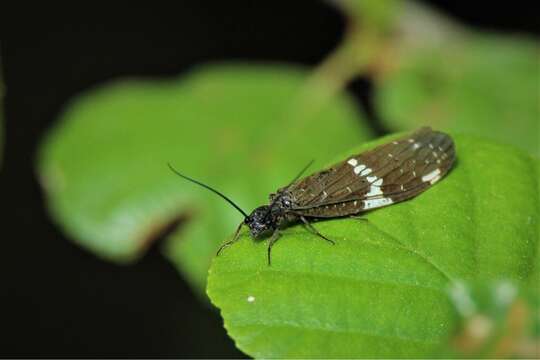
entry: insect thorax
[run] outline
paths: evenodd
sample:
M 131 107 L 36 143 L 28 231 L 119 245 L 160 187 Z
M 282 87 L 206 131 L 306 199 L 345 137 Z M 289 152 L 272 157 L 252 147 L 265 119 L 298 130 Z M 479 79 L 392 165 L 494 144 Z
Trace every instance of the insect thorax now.
M 281 190 L 274 194 L 270 194 L 270 204 L 261 206 L 257 208 L 245 219 L 244 223 L 249 226 L 252 237 L 259 237 L 264 234 L 271 232 L 282 226 L 285 223 L 291 221 L 294 216 L 290 212 L 293 203 L 291 195 L 286 191 Z
M 269 198 L 270 202 L 270 207 L 274 212 L 278 211 L 289 210 L 293 205 L 294 201 L 293 197 L 287 189 L 289 188 L 283 188 L 278 190 L 278 192 L 270 194 Z

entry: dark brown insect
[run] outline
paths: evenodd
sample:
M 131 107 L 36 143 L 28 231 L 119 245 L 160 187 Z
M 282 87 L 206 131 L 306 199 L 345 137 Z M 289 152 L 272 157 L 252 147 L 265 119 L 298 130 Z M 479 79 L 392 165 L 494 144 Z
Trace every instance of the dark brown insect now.
M 409 135 L 379 146 L 371 150 L 349 157 L 345 160 L 329 168 L 298 180 L 307 167 L 287 186 L 270 195 L 270 203 L 257 208 L 249 215 L 223 194 L 208 186 L 181 174 L 170 166 L 175 173 L 212 191 L 222 197 L 244 215 L 244 220 L 238 227 L 233 238 L 219 247 L 218 254 L 237 240 L 242 225 L 248 225 L 252 237 L 259 238 L 271 233 L 267 251 L 268 265 L 271 263 L 271 248 L 280 236 L 280 230 L 289 224 L 300 221 L 304 223 L 309 230 L 329 242 L 335 243 L 321 234 L 308 221 L 315 218 L 329 218 L 349 216 L 409 199 L 419 194 L 438 181 L 451 169 L 455 159 L 454 143 L 449 135 L 424 127 Z

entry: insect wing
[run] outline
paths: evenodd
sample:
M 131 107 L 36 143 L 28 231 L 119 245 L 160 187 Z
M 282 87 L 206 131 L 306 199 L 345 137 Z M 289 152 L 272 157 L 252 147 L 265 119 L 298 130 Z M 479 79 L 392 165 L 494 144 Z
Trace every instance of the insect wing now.
M 426 128 L 420 129 L 414 133 L 355 156 L 350 157 L 344 161 L 330 168 L 302 179 L 287 188 L 294 198 L 294 210 L 307 216 L 328 217 L 343 216 L 387 205 L 414 197 L 442 178 L 451 168 L 455 158 L 455 151 L 452 139 L 446 134 Z

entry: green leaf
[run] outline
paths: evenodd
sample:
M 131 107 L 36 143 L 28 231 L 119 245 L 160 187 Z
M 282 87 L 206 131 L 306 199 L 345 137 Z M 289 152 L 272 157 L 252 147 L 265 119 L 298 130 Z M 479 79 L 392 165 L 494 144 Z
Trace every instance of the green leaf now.
M 355 22 L 357 21 L 361 23 L 364 28 L 371 28 L 376 27 L 381 28 L 386 28 L 394 21 L 394 17 L 401 4 L 401 0 L 335 0 L 331 3 L 337 6 L 349 19 L 349 21 Z
M 266 242 L 252 240 L 244 229 L 239 241 L 213 260 L 209 273 L 207 292 L 213 303 L 220 309 L 228 332 L 242 351 L 256 358 L 293 358 L 422 357 L 436 356 L 459 326 L 460 318 L 449 292 L 455 283 L 504 279 L 526 287 L 538 261 L 539 217 L 537 161 L 520 151 L 467 136 L 455 135 L 458 163 L 446 178 L 414 199 L 366 213 L 367 222 L 356 219 L 334 219 L 314 224 L 318 230 L 337 242 L 332 246 L 298 225 L 288 228 L 272 249 L 272 267 L 266 264 Z M 348 156 L 389 139 L 386 138 L 348 152 Z
M 388 128 L 395 130 L 413 129 L 427 124 L 442 130 L 455 131 L 486 137 L 522 148 L 532 154 L 539 155 L 538 136 L 540 132 L 538 103 L 540 99 L 538 82 L 540 78 L 538 41 L 524 37 L 466 33 L 459 36 L 447 36 L 434 43 L 427 40 L 425 44 L 418 40 L 412 44 L 405 41 L 401 44 L 401 48 L 391 59 L 393 70 L 381 73 L 377 80 L 376 102 L 382 118 Z M 424 31 L 428 34 L 432 33 L 430 28 Z
M 305 88 L 307 71 L 289 66 L 233 64 L 202 67 L 172 81 L 126 80 L 106 85 L 80 96 L 69 105 L 57 125 L 48 135 L 40 150 L 38 162 L 41 181 L 47 193 L 48 206 L 54 218 L 75 241 L 104 258 L 120 262 L 131 261 L 139 257 L 164 228 L 178 220 L 182 223 L 178 230 L 167 238 L 165 252 L 188 277 L 197 289 L 203 290 L 210 261 L 224 236 L 232 231 L 243 218 L 234 209 L 213 194 L 174 175 L 167 167 L 168 161 L 184 173 L 203 181 L 225 193 L 247 210 L 265 202 L 269 193 L 287 182 L 310 160 L 327 161 L 330 154 L 362 142 L 369 134 L 351 98 L 344 94 L 314 104 L 309 102 L 312 89 Z

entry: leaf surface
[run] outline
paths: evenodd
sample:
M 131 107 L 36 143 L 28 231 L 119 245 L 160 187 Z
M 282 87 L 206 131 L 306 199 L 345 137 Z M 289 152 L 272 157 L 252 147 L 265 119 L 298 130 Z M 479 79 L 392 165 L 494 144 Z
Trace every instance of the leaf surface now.
M 314 223 L 318 231 L 336 241 L 334 247 L 298 225 L 287 228 L 272 250 L 272 266 L 266 265 L 266 242 L 252 240 L 244 229 L 241 239 L 213 260 L 209 275 L 207 291 L 213 303 L 220 309 L 228 332 L 242 351 L 256 358 L 300 358 L 412 357 L 435 356 L 457 328 L 460 318 L 449 292 L 454 284 L 462 282 L 479 282 L 503 279 L 527 286 L 537 264 L 539 211 L 537 161 L 518 150 L 468 136 L 455 135 L 458 161 L 449 175 L 434 186 L 412 200 L 364 213 L 367 221 L 355 219 L 336 219 Z M 349 151 L 346 155 L 354 154 L 389 138 Z

